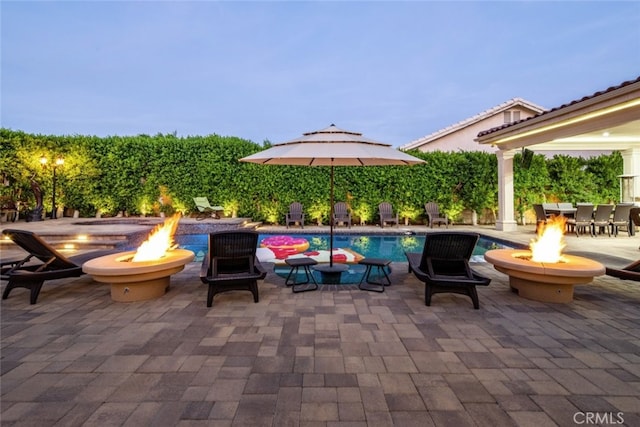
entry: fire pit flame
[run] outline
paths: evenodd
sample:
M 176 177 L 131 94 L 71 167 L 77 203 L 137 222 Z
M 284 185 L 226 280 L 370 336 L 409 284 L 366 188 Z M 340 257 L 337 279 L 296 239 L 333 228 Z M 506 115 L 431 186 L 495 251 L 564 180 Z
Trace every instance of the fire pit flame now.
M 174 240 L 174 235 L 176 231 L 181 215 L 178 213 L 167 219 L 164 223 L 159 225 L 152 231 L 147 239 L 139 247 L 131 260 L 133 262 L 155 261 L 160 259 L 165 256 L 166 252 L 176 247 Z
M 562 216 L 554 216 L 549 219 L 546 225 L 541 225 L 538 234 L 537 239 L 533 239 L 530 244 L 531 256 L 531 261 L 541 263 L 557 263 L 562 262 L 562 251 L 566 245 L 564 238 L 564 231 L 566 223 L 566 217 Z

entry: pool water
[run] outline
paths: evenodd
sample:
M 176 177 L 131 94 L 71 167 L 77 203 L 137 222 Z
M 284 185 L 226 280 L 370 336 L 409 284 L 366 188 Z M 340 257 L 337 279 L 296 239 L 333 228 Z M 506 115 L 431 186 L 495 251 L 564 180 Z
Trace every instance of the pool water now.
M 341 235 L 334 235 L 334 248 L 346 248 L 351 252 L 365 258 L 381 258 L 388 259 L 394 262 L 406 262 L 405 252 L 421 252 L 425 241 L 425 236 L 409 235 Z M 193 251 L 196 255 L 194 262 L 201 262 L 207 251 L 208 243 L 208 234 L 176 236 L 176 242 L 182 248 Z M 329 251 L 329 235 L 308 235 L 296 234 L 291 236 L 297 239 L 302 238 L 308 242 L 309 246 L 304 252 Z M 474 250 L 471 260 L 473 262 L 485 262 L 483 255 L 487 250 L 510 247 L 485 237 L 481 236 Z M 364 271 L 364 267 L 356 264 L 350 266 L 349 270 L 341 275 L 341 283 L 358 283 Z M 289 267 L 276 265 L 275 272 L 285 278 L 289 272 Z M 262 243 L 264 239 L 275 236 L 272 234 L 260 234 L 258 241 Z M 320 282 L 319 273 L 315 271 L 314 276 Z

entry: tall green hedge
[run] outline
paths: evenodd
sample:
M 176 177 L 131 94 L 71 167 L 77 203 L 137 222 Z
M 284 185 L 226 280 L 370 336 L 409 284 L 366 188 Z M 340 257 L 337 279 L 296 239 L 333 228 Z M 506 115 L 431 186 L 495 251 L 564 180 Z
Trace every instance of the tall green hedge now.
M 41 155 L 51 159 L 62 155 L 66 161 L 57 171 L 57 205 L 79 210 L 83 216 L 112 215 L 122 212 L 132 215 L 154 215 L 176 211 L 188 214 L 196 210 L 192 197 L 207 196 L 212 204 L 224 205 L 226 213 L 272 223 L 282 222 L 291 201 L 303 203 L 308 220 L 328 222 L 329 208 L 329 167 L 265 166 L 238 162 L 241 158 L 266 148 L 245 139 L 215 135 L 180 137 L 171 134 L 143 135 L 123 137 L 67 136 L 36 135 L 0 128 L 0 170 L 4 185 L 0 187 L 0 202 L 6 204 L 18 201 L 28 208 L 35 204 L 29 182 L 32 177 L 40 184 L 45 194 L 45 208 L 51 210 L 52 169 L 39 163 Z M 495 155 L 481 152 L 422 152 L 409 153 L 425 160 L 424 164 L 408 167 L 393 166 L 373 167 L 335 167 L 335 201 L 347 201 L 357 221 L 377 221 L 377 205 L 383 201 L 391 202 L 401 216 L 413 222 L 422 222 L 424 202 L 435 201 L 452 217 L 459 219 L 464 210 L 497 212 L 497 163 Z M 618 153 L 590 158 L 559 156 L 548 159 L 536 154 L 528 170 L 521 167 L 519 154 L 515 159 L 514 191 L 517 211 L 522 213 L 538 202 L 559 200 L 571 202 L 590 201 L 595 203 L 615 202 L 619 194 L 618 175 L 622 173 L 622 156 Z

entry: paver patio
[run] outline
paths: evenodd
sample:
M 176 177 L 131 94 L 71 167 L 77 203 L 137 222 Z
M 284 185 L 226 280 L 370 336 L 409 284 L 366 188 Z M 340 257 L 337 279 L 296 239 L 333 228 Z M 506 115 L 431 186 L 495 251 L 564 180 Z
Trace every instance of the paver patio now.
M 489 287 L 478 289 L 481 310 L 474 310 L 468 297 L 443 294 L 434 295 L 431 308 L 424 305 L 424 285 L 406 272 L 406 263 L 393 263 L 392 284 L 383 294 L 361 291 L 354 285 L 321 287 L 318 291 L 296 294 L 284 285 L 284 279 L 271 272 L 260 286 L 260 302 L 255 305 L 249 292 L 234 292 L 217 295 L 212 308 L 206 308 L 207 287 L 198 280 L 199 264 L 193 263 L 172 279 L 171 291 L 159 299 L 134 303 L 112 302 L 108 285 L 97 283 L 87 276 L 44 285 L 37 305 L 29 305 L 26 291 L 17 289 L 1 305 L 1 417 L 3 426 L 207 425 L 212 426 L 570 426 L 585 424 L 586 417 L 599 417 L 600 424 L 640 425 L 640 285 L 602 275 L 588 285 L 576 287 L 574 302 L 567 304 L 540 303 L 524 299 L 509 291 L 508 278 L 488 264 L 477 265 L 478 271 L 494 279 Z M 607 240 L 586 239 L 591 246 Z

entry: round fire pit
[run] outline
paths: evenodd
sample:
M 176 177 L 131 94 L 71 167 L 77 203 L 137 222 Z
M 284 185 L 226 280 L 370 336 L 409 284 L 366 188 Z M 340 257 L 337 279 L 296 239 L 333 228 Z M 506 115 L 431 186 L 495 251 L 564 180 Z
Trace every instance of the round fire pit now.
M 192 251 L 181 249 L 175 249 L 167 252 L 161 259 L 152 261 L 131 262 L 135 251 L 125 252 L 109 255 L 93 259 L 85 263 L 82 268 L 84 272 L 91 275 L 95 281 L 111 284 L 111 296 L 114 301 L 123 302 L 141 301 L 160 297 L 166 293 L 170 285 L 170 276 L 183 270 L 185 265 L 193 260 L 195 255 Z
M 605 268 L 602 264 L 587 258 L 569 255 L 562 255 L 561 261 L 556 263 L 542 263 L 530 261 L 531 252 L 525 250 L 503 249 L 497 249 L 485 252 L 485 260 L 493 264 L 495 269 L 509 276 L 510 286 L 518 295 L 528 299 L 544 302 L 566 303 L 572 301 L 574 285 L 590 283 L 594 277 L 605 274 Z

